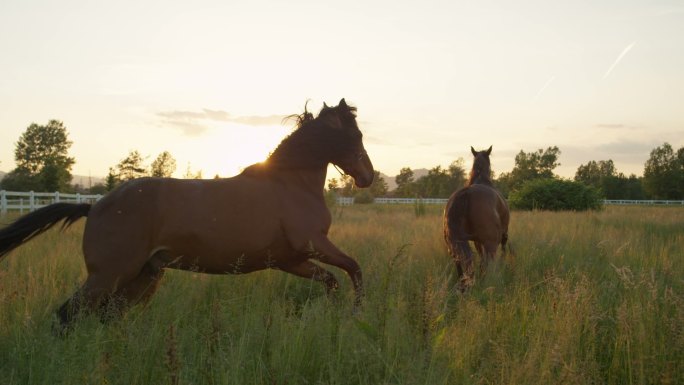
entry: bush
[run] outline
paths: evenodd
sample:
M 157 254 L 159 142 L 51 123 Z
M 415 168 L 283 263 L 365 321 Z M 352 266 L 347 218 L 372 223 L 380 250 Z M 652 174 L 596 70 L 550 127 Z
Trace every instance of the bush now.
M 531 210 L 535 209 L 556 211 L 567 210 L 574 210 L 578 211 L 591 210 L 597 210 L 601 208 L 602 200 L 599 191 L 593 187 L 587 186 L 580 182 L 565 180 L 544 178 L 532 180 L 524 183 L 519 190 L 511 192 L 509 196 L 509 205 L 514 209 Z
M 327 208 L 331 208 L 337 205 L 337 194 L 335 191 L 331 190 L 326 190 L 324 193 L 324 198 Z
M 372 193 L 367 189 L 363 189 L 365 190 L 360 190 L 354 197 L 354 203 L 357 204 L 369 204 L 374 202 L 374 197 Z

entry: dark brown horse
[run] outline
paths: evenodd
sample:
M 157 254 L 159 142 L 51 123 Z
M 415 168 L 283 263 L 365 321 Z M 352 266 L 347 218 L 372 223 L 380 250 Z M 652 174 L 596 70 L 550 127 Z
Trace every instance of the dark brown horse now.
M 332 218 L 325 204 L 323 191 L 328 163 L 336 165 L 353 177 L 358 187 L 369 187 L 374 177 L 373 166 L 365 150 L 356 120 L 356 108 L 348 106 L 343 98 L 337 107 L 324 106 L 317 117 L 306 111 L 297 117 L 297 129 L 283 141 L 266 161 L 246 168 L 240 175 L 231 178 L 210 180 L 180 180 L 168 178 L 141 178 L 124 183 L 94 205 L 57 203 L 28 214 L 0 231 L 0 258 L 18 246 L 63 220 L 66 227 L 84 215 L 88 217 L 83 238 L 83 251 L 88 274 L 85 283 L 58 311 L 61 323 L 66 326 L 77 312 L 98 310 L 113 298 L 122 299 L 129 305 L 149 298 L 155 291 L 165 268 L 192 270 L 215 274 L 246 273 L 269 268 L 274 268 L 324 283 L 328 293 L 338 287 L 338 282 L 330 272 L 311 261 L 312 259 L 341 268 L 351 277 L 358 305 L 362 295 L 362 274 L 358 263 L 335 246 L 327 237 Z
M 491 180 L 490 156 L 492 149 L 491 145 L 488 150 L 477 152 L 471 146 L 471 151 L 474 157 L 474 161 L 468 182 L 465 187 L 453 193 L 449 199 L 444 214 L 444 236 L 449 252 L 455 261 L 462 285 L 471 282 L 473 277 L 472 263 L 473 255 L 468 241 L 473 241 L 480 256 L 480 271 L 484 272 L 490 260 L 494 258 L 499 245 L 502 247 L 502 256 L 505 251 L 508 239 L 509 211 L 507 203 L 500 193 L 495 189 Z

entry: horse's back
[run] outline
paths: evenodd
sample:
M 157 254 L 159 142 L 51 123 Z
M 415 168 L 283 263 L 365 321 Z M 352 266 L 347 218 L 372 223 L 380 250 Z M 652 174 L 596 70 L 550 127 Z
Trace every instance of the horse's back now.
M 506 202 L 498 191 L 491 186 L 483 184 L 473 184 L 457 191 L 450 197 L 445 210 L 445 236 L 461 240 L 470 240 L 484 242 L 489 239 L 500 239 L 502 233 L 507 232 L 508 222 L 508 211 Z
M 253 252 L 257 253 L 270 248 L 277 249 L 288 248 L 281 228 L 280 201 L 271 182 L 265 179 L 239 176 L 233 178 L 210 180 L 183 180 L 167 178 L 141 178 L 124 183 L 101 200 L 91 209 L 84 236 L 84 254 L 89 255 L 99 255 L 118 252 L 134 254 L 133 258 L 146 259 L 155 250 L 167 250 L 173 256 L 193 258 L 193 263 L 200 263 L 199 258 L 204 258 L 203 262 L 210 269 L 221 269 L 223 263 Z

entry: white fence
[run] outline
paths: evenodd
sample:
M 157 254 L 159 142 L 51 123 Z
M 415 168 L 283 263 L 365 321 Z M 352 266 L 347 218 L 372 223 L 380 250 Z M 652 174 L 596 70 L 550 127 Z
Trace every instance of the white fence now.
M 373 203 L 380 204 L 414 204 L 418 201 L 424 204 L 431 204 L 446 205 L 448 199 L 440 198 L 375 198 Z M 645 205 L 668 206 L 684 206 L 684 201 L 674 200 L 604 200 L 603 205 Z M 341 206 L 348 206 L 354 204 L 354 197 L 337 197 L 337 204 Z
M 684 206 L 684 201 L 672 200 L 604 200 L 603 203 L 607 205 L 656 205 L 661 206 L 663 205 L 667 206 L 674 205 Z
M 445 205 L 449 199 L 441 198 L 375 198 L 373 203 L 380 204 L 414 204 L 419 201 L 424 204 L 434 204 Z M 354 204 L 354 197 L 337 197 L 336 200 L 337 205 L 344 206 L 349 206 Z
M 100 199 L 103 195 L 93 195 L 71 194 L 56 192 L 50 193 L 28 192 L 15 192 L 0 190 L 0 213 L 3 215 L 10 211 L 18 211 L 21 215 L 25 212 L 29 212 L 48 205 L 59 202 L 80 203 L 93 203 Z
M 71 194 L 56 192 L 49 193 L 29 192 L 15 192 L 0 190 L 0 213 L 3 215 L 10 211 L 17 211 L 22 214 L 25 212 L 29 212 L 53 203 L 61 202 L 82 203 L 93 203 L 103 197 L 99 194 L 95 195 Z M 373 203 L 380 204 L 416 204 L 418 201 L 423 204 L 435 205 L 445 205 L 448 200 L 443 198 L 375 198 Z M 672 200 L 603 200 L 604 205 L 645 205 L 668 206 L 684 206 L 684 201 Z M 337 205 L 344 206 L 349 206 L 354 204 L 354 197 L 337 197 L 336 200 Z

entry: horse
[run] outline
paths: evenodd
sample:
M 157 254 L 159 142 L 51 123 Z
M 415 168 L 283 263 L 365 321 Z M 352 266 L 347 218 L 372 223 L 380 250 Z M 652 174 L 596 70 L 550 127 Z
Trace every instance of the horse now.
M 362 272 L 358 263 L 334 245 L 327 236 L 332 218 L 323 197 L 328 164 L 332 163 L 354 178 L 357 187 L 370 187 L 374 177 L 373 165 L 363 145 L 363 136 L 356 122 L 356 108 L 341 100 L 337 106 L 330 107 L 325 104 L 316 117 L 305 108 L 303 114 L 290 116 L 297 119 L 296 129 L 282 141 L 264 162 L 251 165 L 235 177 L 209 180 L 182 180 L 170 178 L 143 177 L 123 183 L 94 204 L 55 203 L 21 217 L 0 231 L 0 259 L 17 247 L 62 221 L 63 229 L 86 216 L 82 247 L 87 273 L 85 283 L 56 311 L 60 324 L 65 330 L 79 313 L 100 313 L 116 299 L 128 306 L 141 302 L 146 303 L 156 290 L 166 269 L 180 269 L 212 274 L 242 274 L 267 269 L 276 269 L 323 283 L 328 294 L 340 286 L 334 275 L 311 259 L 340 268 L 350 276 L 355 293 L 354 308 L 360 304 L 363 295 Z
M 454 258 L 462 288 L 474 278 L 472 267 L 473 254 L 468 241 L 472 240 L 480 256 L 480 269 L 482 275 L 485 271 L 488 264 L 494 257 L 500 244 L 503 258 L 508 240 L 508 229 L 510 218 L 509 208 L 506 201 L 493 185 L 491 178 L 490 156 L 493 146 L 484 151 L 476 151 L 471 145 L 471 151 L 474 157 L 473 166 L 465 186 L 451 195 L 444 210 L 444 237 L 450 255 Z M 513 253 L 509 245 L 509 253 Z

